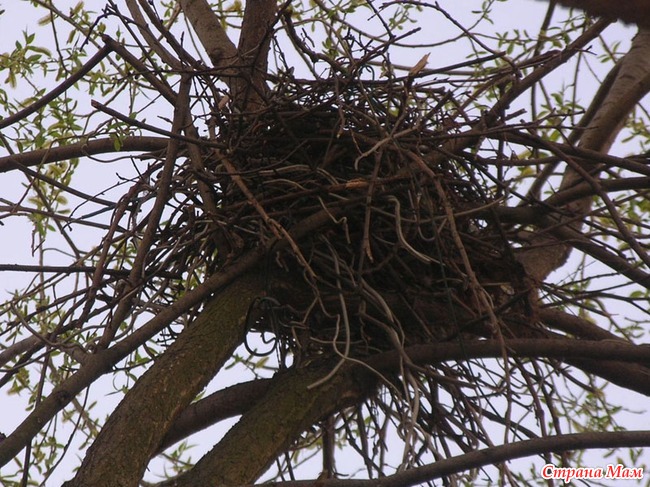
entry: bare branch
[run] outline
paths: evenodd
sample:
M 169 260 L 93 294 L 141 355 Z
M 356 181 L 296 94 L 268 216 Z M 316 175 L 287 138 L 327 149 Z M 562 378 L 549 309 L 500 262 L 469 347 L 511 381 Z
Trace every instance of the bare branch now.
M 0 173 L 7 172 L 18 169 L 22 166 L 27 167 L 89 156 L 109 153 L 132 152 L 157 152 L 165 149 L 168 144 L 168 138 L 161 137 L 129 136 L 120 139 L 106 138 L 92 140 L 66 145 L 6 156 L 0 158 Z
M 313 480 L 303 481 L 272 482 L 265 484 L 276 487 L 307 487 L 317 485 L 321 487 L 405 487 L 419 485 L 432 480 L 466 470 L 479 468 L 493 464 L 499 464 L 513 459 L 542 454 L 549 452 L 561 453 L 566 451 L 603 448 L 632 447 L 650 447 L 650 431 L 636 431 L 591 433 L 581 433 L 552 436 L 521 441 L 504 445 L 494 446 L 446 459 L 439 460 L 429 465 L 414 468 L 378 479 L 366 480 L 319 480 L 316 485 Z
M 243 414 L 253 407 L 256 402 L 262 398 L 272 385 L 272 379 L 257 379 L 249 382 L 237 384 L 209 395 L 196 402 L 191 404 L 180 414 L 163 439 L 158 452 L 196 432 L 206 428 L 227 418 Z

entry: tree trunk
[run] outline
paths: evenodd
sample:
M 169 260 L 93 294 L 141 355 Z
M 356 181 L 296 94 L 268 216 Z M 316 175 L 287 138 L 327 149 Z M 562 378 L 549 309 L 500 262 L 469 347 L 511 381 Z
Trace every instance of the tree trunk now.
M 109 487 L 136 487 L 143 475 L 150 458 L 157 450 L 163 438 L 177 417 L 207 384 L 241 342 L 246 330 L 246 315 L 252 301 L 263 292 L 262 281 L 257 273 L 253 272 L 243 276 L 221 291 L 192 324 L 187 327 L 135 384 L 114 412 L 89 450 L 80 469 L 74 479 L 66 483 L 66 487 L 104 486 Z

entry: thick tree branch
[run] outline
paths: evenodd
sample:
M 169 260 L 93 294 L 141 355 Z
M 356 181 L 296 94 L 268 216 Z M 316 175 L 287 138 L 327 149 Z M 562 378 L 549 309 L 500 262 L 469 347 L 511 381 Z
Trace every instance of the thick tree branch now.
M 267 62 L 273 23 L 276 18 L 277 4 L 275 0 L 247 0 L 245 9 L 238 48 L 228 37 L 219 19 L 206 0 L 180 0 L 180 4 L 186 17 L 192 26 L 215 68 L 219 77 L 229 86 L 235 104 L 240 111 L 255 111 L 265 105 Z
M 560 4 L 570 7 L 578 8 L 584 10 L 593 15 L 603 16 L 614 19 L 620 19 L 626 22 L 643 26 L 650 27 L 650 4 L 645 0 L 627 0 L 620 2 L 613 2 L 610 0 L 558 0 Z
M 376 376 L 366 368 L 349 363 L 339 369 L 336 374 L 319 387 L 310 388 L 314 383 L 330 373 L 334 364 L 330 361 L 324 364 L 314 364 L 301 368 L 293 368 L 278 374 L 278 379 L 261 401 L 251 408 L 214 448 L 203 457 L 189 472 L 159 485 L 169 487 L 191 487 L 202 485 L 234 486 L 254 481 L 263 473 L 278 455 L 306 429 L 319 420 L 344 407 L 364 399 L 376 389 Z M 282 413 L 282 419 L 278 422 L 278 413 Z
M 80 369 L 53 390 L 7 438 L 0 443 L 0 466 L 8 462 L 24 448 L 44 425 L 61 410 L 79 393 L 102 375 L 111 371 L 112 367 L 184 313 L 203 302 L 207 301 L 210 295 L 224 287 L 257 264 L 265 253 L 266 249 L 257 248 L 239 258 L 237 262 L 221 272 L 210 277 L 203 283 L 177 300 L 174 304 L 162 310 L 152 319 L 120 342 L 108 349 L 87 357 Z M 322 224 L 329 216 L 325 215 L 317 224 Z M 307 231 L 314 228 L 307 224 Z M 273 245 L 275 241 L 268 244 Z
M 608 361 L 580 360 L 580 368 L 592 371 L 602 377 L 615 375 L 612 382 L 622 385 L 620 381 L 624 380 L 630 389 L 650 395 L 650 390 L 647 385 L 649 369 L 629 362 L 646 361 L 650 358 L 646 345 L 637 346 L 581 318 L 553 309 L 542 309 L 539 313 L 542 321 L 547 325 L 578 337 L 583 340 L 559 339 L 507 340 L 508 348 L 518 356 L 563 358 L 570 357 L 574 363 L 581 358 L 612 358 Z M 269 381 L 255 381 L 236 385 L 210 395 L 187 408 L 176 421 L 163 441 L 162 449 L 194 433 L 224 419 L 246 412 L 270 387 Z M 500 357 L 502 350 L 496 342 L 482 341 L 478 342 L 434 344 L 408 348 L 404 350 L 414 363 L 430 365 L 446 360 L 460 360 L 477 357 Z M 369 359 L 369 365 L 379 370 L 395 372 L 400 366 L 400 356 L 393 351 Z M 609 347 L 613 341 L 624 344 L 624 348 Z M 633 355 L 627 354 L 634 349 Z
M 164 449 L 196 432 L 206 428 L 222 420 L 245 413 L 268 391 L 272 384 L 273 379 L 259 379 L 248 382 L 237 384 L 209 395 L 196 402 L 191 404 L 180 414 L 163 439 L 159 451 Z
M 120 342 L 106 350 L 100 351 L 88 358 L 77 371 L 52 391 L 12 433 L 0 443 L 0 466 L 4 465 L 22 450 L 41 429 L 79 393 L 95 381 L 100 376 L 111 371 L 112 367 L 184 313 L 208 299 L 212 294 L 220 290 L 257 265 L 271 248 L 280 250 L 288 245 L 287 241 L 270 240 L 263 246 L 255 248 L 238 258 L 236 262 L 212 276 L 177 300 L 174 304 L 163 309 L 152 319 Z M 329 223 L 336 212 L 322 210 L 298 222 L 290 231 L 291 237 L 297 240 Z
M 116 140 L 112 138 L 105 138 L 81 142 L 73 144 L 11 155 L 0 158 L 0 173 L 7 172 L 18 169 L 22 166 L 27 167 L 73 159 L 83 157 L 109 153 L 132 152 L 153 152 L 165 150 L 170 140 L 165 137 L 130 136 Z
M 238 92 L 234 95 L 235 100 L 240 100 L 241 105 L 249 111 L 255 111 L 263 106 L 267 89 L 265 82 L 273 23 L 276 19 L 277 0 L 247 0 L 242 25 L 242 29 L 238 46 L 238 51 L 245 83 L 238 86 Z
M 121 487 L 137 486 L 151 457 L 156 451 L 164 436 L 180 413 L 207 384 L 226 361 L 243 338 L 246 330 L 246 315 L 252 301 L 263 292 L 263 281 L 258 273 L 254 273 L 238 280 L 222 291 L 217 296 L 191 325 L 183 331 L 175 341 L 144 375 L 136 383 L 113 413 L 88 451 L 80 468 L 73 480 L 66 483 L 66 487 L 97 485 Z M 120 471 L 115 471 L 114 465 L 121 465 Z
M 219 19 L 206 0 L 178 0 L 183 12 L 195 31 L 199 39 L 215 68 L 219 70 L 221 76 L 234 76 L 237 74 L 234 68 L 237 62 L 238 57 L 237 48 L 227 35 Z M 228 83 L 228 78 L 223 79 Z
M 160 39 L 155 36 L 149 27 L 149 22 L 143 17 L 138 0 L 125 0 L 127 6 L 139 31 L 151 50 L 157 54 L 162 60 L 165 63 L 174 69 L 179 71 L 183 69 L 183 63 L 173 55 L 161 44 Z

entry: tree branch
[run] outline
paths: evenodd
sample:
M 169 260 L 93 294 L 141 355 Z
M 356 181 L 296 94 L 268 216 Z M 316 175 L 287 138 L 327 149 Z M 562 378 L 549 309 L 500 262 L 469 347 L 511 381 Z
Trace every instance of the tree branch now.
M 204 485 L 233 486 L 254 481 L 262 474 L 279 454 L 306 429 L 319 420 L 344 407 L 362 400 L 374 391 L 377 385 L 376 376 L 366 368 L 349 363 L 340 368 L 336 374 L 323 384 L 314 388 L 309 387 L 330 373 L 334 365 L 330 360 L 323 364 L 313 364 L 300 368 L 292 367 L 287 371 L 278 373 L 276 381 L 264 398 L 251 408 L 214 448 L 209 452 L 188 472 L 168 482 L 158 485 L 169 487 L 190 487 Z M 283 420 L 278 421 L 279 414 Z
M 0 157 L 0 173 L 7 172 L 18 169 L 22 166 L 27 167 L 61 161 L 88 156 L 93 156 L 106 153 L 133 152 L 153 152 L 165 150 L 170 140 L 165 137 L 128 136 L 117 140 L 112 137 L 86 141 L 58 147 L 54 147 Z
M 273 23 L 276 19 L 277 0 L 247 0 L 242 25 L 242 29 L 238 46 L 238 51 L 245 82 L 239 85 L 234 97 L 246 111 L 255 111 L 263 107 L 267 89 L 265 82 Z
M 64 80 L 56 87 L 49 92 L 38 98 L 35 102 L 16 113 L 10 116 L 0 119 L 0 130 L 30 115 L 46 105 L 70 88 L 88 73 L 93 68 L 98 64 L 111 52 L 112 48 L 107 45 L 101 49 L 73 74 Z
M 195 31 L 201 43 L 205 49 L 214 67 L 220 70 L 222 75 L 235 75 L 233 68 L 237 61 L 237 48 L 227 35 L 218 17 L 214 12 L 206 0 L 178 0 L 184 14 Z M 223 80 L 228 83 L 227 79 Z
M 440 460 L 428 465 L 410 469 L 378 479 L 364 480 L 342 480 L 341 479 L 276 482 L 264 484 L 275 487 L 403 487 L 419 485 L 437 478 L 468 470 L 501 463 L 518 458 L 549 453 L 561 453 L 572 450 L 645 447 L 650 446 L 650 431 L 642 430 L 638 431 L 578 433 L 552 436 L 521 441 L 504 445 L 493 446 L 454 457 Z
M 624 56 L 616 67 L 617 75 L 607 95 L 584 132 L 579 147 L 599 152 L 607 153 L 623 125 L 626 118 L 636 105 L 650 89 L 650 46 L 650 30 L 641 29 L 635 38 L 629 52 Z M 590 196 L 570 202 L 561 209 L 571 217 L 548 218 L 541 226 L 542 230 L 534 235 L 525 249 L 519 254 L 519 259 L 526 269 L 529 275 L 539 282 L 543 281 L 550 273 L 565 263 L 572 249 L 572 245 L 565 245 L 563 240 L 549 236 L 545 228 L 556 228 L 573 222 L 580 222 L 589 213 L 593 200 Z M 586 173 L 592 178 L 597 178 L 599 172 L 603 169 L 603 165 L 592 161 L 583 161 L 568 165 L 560 187 L 561 191 L 582 182 Z M 565 229 L 579 234 L 582 227 L 581 223 L 571 223 L 570 228 Z
M 180 413 L 208 383 L 242 341 L 246 330 L 246 316 L 250 305 L 256 297 L 263 293 L 263 281 L 257 273 L 241 278 L 220 292 L 192 324 L 184 330 L 174 342 L 138 380 L 113 413 L 88 451 L 74 479 L 64 484 L 68 487 L 96 485 L 128 486 L 137 484 L 142 477 L 151 456 L 156 452 L 164 436 Z M 114 465 L 121 465 L 119 471 L 114 470 Z M 107 478 L 111 478 L 110 484 L 105 483 Z
M 240 383 L 214 393 L 188 406 L 178 417 L 162 440 L 159 452 L 194 433 L 204 429 L 225 419 L 245 413 L 261 398 L 266 394 L 273 383 L 273 379 L 257 379 L 244 383 Z
M 229 87 L 235 104 L 240 111 L 256 111 L 265 105 L 267 62 L 273 23 L 276 17 L 277 4 L 275 0 L 247 0 L 245 9 L 238 48 L 228 37 L 219 19 L 206 0 L 179 0 L 182 10 L 195 31 L 214 66 L 218 71 L 218 75 Z
M 584 10 L 592 15 L 603 16 L 614 19 L 620 19 L 629 23 L 650 27 L 650 4 L 645 0 L 626 0 L 623 2 L 613 2 L 610 0 L 558 0 L 560 4 L 570 7 L 575 7 Z

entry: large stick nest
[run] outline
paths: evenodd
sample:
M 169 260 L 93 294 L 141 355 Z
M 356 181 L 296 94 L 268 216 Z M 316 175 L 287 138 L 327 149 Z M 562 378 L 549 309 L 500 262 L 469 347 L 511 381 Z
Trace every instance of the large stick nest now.
M 471 336 L 512 335 L 512 327 L 532 324 L 528 284 L 503 232 L 485 213 L 496 198 L 486 183 L 484 169 L 472 156 L 444 153 L 443 142 L 454 136 L 454 128 L 448 124 L 444 98 L 434 92 L 412 93 L 407 83 L 365 84 L 358 80 L 342 86 L 320 82 L 282 85 L 280 102 L 257 114 L 227 114 L 219 117 L 220 138 L 227 148 L 215 154 L 207 171 L 215 175 L 212 185 L 218 189 L 220 227 L 227 229 L 228 240 L 249 248 L 274 237 L 283 236 L 307 217 L 325 210 L 330 216 L 329 225 L 270 258 L 263 272 L 268 273 L 268 295 L 260 298 L 250 316 L 252 326 L 273 331 L 288 345 L 303 352 L 332 347 L 356 355 L 397 346 Z

